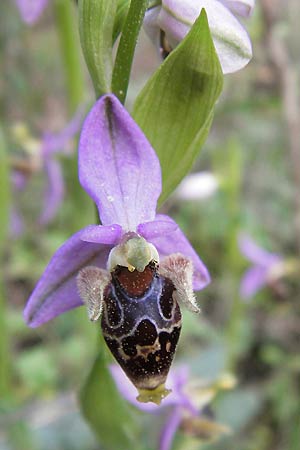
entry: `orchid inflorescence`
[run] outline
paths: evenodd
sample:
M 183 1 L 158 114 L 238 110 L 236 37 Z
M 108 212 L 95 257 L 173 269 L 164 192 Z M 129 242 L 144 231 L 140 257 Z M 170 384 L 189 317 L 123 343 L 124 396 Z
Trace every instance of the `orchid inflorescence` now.
M 156 135 L 157 131 L 152 129 L 152 135 L 142 131 L 113 92 L 123 98 L 124 91 L 106 87 L 118 85 L 118 70 L 112 74 L 110 47 L 115 39 L 104 34 L 109 31 L 117 36 L 121 29 L 115 31 L 122 21 L 110 18 L 109 2 L 100 3 L 80 1 L 79 6 L 81 39 L 84 55 L 99 98 L 89 113 L 83 125 L 79 143 L 79 179 L 82 186 L 96 204 L 101 224 L 88 225 L 73 235 L 56 251 L 31 295 L 25 308 L 24 317 L 29 326 L 36 327 L 71 309 L 85 304 L 90 320 L 100 322 L 106 344 L 117 361 L 139 392 L 138 401 L 158 403 L 171 392 L 164 386 L 174 356 L 181 329 L 181 305 L 196 313 L 200 311 L 194 293 L 204 288 L 211 280 L 207 269 L 177 224 L 169 216 L 155 213 L 162 188 L 160 161 L 146 136 Z M 182 172 L 173 166 L 174 178 L 172 185 L 177 185 L 190 168 L 207 134 L 212 118 L 214 104 L 222 88 L 222 74 L 238 70 L 246 65 L 252 56 L 251 43 L 247 33 L 233 14 L 248 17 L 254 6 L 254 0 L 215 0 L 191 1 L 163 0 L 150 5 L 143 2 L 146 12 L 144 24 L 148 32 L 167 58 L 149 90 L 150 96 L 139 97 L 135 117 L 141 117 L 147 109 L 143 102 L 151 104 L 154 85 L 167 86 L 166 80 L 173 80 L 177 73 L 186 84 L 186 92 L 192 92 L 192 86 L 197 94 L 192 103 L 196 114 L 194 126 L 183 126 L 182 157 L 187 159 Z M 16 0 L 23 19 L 30 25 L 37 20 L 48 1 Z M 58 167 L 52 156 L 57 150 L 46 143 L 50 140 L 45 138 L 42 160 L 51 182 Z M 133 7 L 127 15 L 136 13 L 135 27 L 141 14 L 137 2 L 124 1 L 118 12 L 126 10 L 125 6 Z M 182 40 L 189 49 L 180 61 L 178 56 Z M 52 215 L 53 206 L 49 200 L 42 220 Z M 164 106 L 171 119 L 174 113 L 167 98 Z M 119 53 L 115 60 L 126 66 L 129 75 L 130 68 Z M 202 45 L 194 45 L 192 37 L 200 37 L 203 31 Z M 206 48 L 208 56 L 203 66 L 201 57 Z M 190 49 L 198 57 L 189 62 Z M 100 30 L 93 17 L 103 20 Z M 180 88 L 178 92 L 178 106 L 184 91 Z M 182 126 L 175 114 L 174 127 Z M 121 36 L 120 45 L 129 45 Z M 116 0 L 113 4 L 116 12 L 118 6 Z M 167 159 L 162 164 L 164 173 Z M 90 17 L 93 7 L 96 13 Z M 205 100 L 198 104 L 197 98 Z M 156 103 L 162 100 L 154 97 Z

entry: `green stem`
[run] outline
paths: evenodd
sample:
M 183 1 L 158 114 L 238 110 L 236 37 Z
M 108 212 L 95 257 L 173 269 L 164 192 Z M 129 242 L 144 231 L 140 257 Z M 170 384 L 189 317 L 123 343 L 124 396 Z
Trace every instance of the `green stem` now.
M 139 32 L 142 24 L 145 12 L 148 4 L 148 0 L 131 0 L 129 11 L 125 22 L 117 52 L 112 78 L 112 90 L 122 103 L 125 102 L 129 81 L 133 58 Z
M 243 319 L 245 308 L 240 298 L 238 290 L 240 274 L 240 268 L 241 256 L 238 247 L 238 235 L 240 228 L 240 208 L 241 176 L 243 169 L 243 165 L 242 154 L 239 142 L 232 138 L 228 141 L 227 147 L 227 151 L 217 152 L 213 162 L 215 167 L 216 172 L 221 174 L 224 180 L 223 187 L 225 195 L 225 208 L 229 223 L 226 239 L 226 247 L 224 253 L 223 267 L 227 269 L 224 272 L 224 277 L 229 281 L 228 286 L 227 294 L 231 301 L 226 333 L 227 343 L 227 370 L 234 370 L 239 354 L 242 329 L 244 325 Z
M 1 206 L 0 225 L 0 249 L 1 261 L 5 250 L 5 245 L 7 237 L 8 225 L 9 220 L 10 188 L 9 171 L 8 162 L 6 156 L 6 148 L 3 134 L 0 128 L 0 202 Z M 0 398 L 4 398 L 9 393 L 10 383 L 10 369 L 9 346 L 8 332 L 5 319 L 6 315 L 6 307 L 3 280 L 3 272 L 1 272 L 0 277 L 0 328 L 1 332 L 0 347 Z
M 61 0 L 55 0 L 54 5 L 57 27 L 63 60 L 65 64 L 65 74 L 69 100 L 69 109 L 72 114 L 82 102 L 84 93 L 84 80 L 80 56 L 80 44 L 77 23 L 77 19 L 75 19 L 74 8 L 71 1 Z

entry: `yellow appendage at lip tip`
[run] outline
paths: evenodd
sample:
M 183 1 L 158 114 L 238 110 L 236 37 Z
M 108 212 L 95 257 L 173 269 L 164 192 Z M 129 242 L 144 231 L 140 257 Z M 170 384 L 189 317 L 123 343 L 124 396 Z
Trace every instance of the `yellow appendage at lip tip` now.
M 160 405 L 161 401 L 169 395 L 172 391 L 173 390 L 167 389 L 165 387 L 165 383 L 161 384 L 156 388 L 154 389 L 138 389 L 139 394 L 136 399 L 141 403 L 145 403 L 152 402 L 158 405 Z

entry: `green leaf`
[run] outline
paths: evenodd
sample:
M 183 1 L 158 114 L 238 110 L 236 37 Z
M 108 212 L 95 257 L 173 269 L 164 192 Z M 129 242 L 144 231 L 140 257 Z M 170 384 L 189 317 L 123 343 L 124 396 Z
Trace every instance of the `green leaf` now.
M 128 12 L 130 4 L 130 0 L 117 0 L 117 9 L 114 23 L 113 32 L 113 41 L 114 43 L 121 32 L 125 22 Z
M 86 63 L 92 79 L 97 97 L 105 93 L 111 92 L 112 62 L 113 29 L 117 5 L 117 0 L 79 0 L 79 29 L 82 48 Z
M 122 33 L 119 44 L 115 60 L 112 78 L 112 90 L 122 103 L 124 104 L 126 97 L 129 81 L 132 63 L 135 49 L 138 37 L 143 21 L 147 6 L 147 0 L 131 0 L 127 15 L 123 25 Z
M 133 117 L 141 127 L 157 153 L 161 163 L 163 180 L 163 189 L 160 199 L 160 204 L 166 199 L 191 168 L 208 134 L 213 116 L 213 108 L 222 90 L 223 78 L 222 71 L 214 48 L 209 29 L 206 14 L 203 10 L 186 37 L 168 57 L 150 79 L 139 95 L 134 106 Z
M 102 349 L 94 364 L 86 382 L 80 394 L 80 402 L 82 411 L 85 418 L 93 430 L 105 450 L 128 449 L 135 448 L 132 434 L 135 428 L 135 424 L 128 406 L 119 393 L 107 367 L 107 361 L 104 352 L 104 343 L 102 343 Z

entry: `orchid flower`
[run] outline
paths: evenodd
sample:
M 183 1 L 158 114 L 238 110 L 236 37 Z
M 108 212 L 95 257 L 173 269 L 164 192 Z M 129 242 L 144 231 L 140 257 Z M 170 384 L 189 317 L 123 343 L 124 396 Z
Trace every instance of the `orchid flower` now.
M 205 417 L 204 410 L 213 399 L 220 389 L 231 389 L 235 383 L 235 379 L 227 373 L 214 382 L 210 383 L 203 380 L 191 380 L 188 367 L 184 365 L 171 369 L 168 380 L 168 385 L 171 389 L 172 395 L 168 396 L 160 406 L 150 403 L 141 403 L 136 400 L 135 395 L 135 389 L 123 372 L 117 365 L 110 365 L 110 371 L 118 389 L 125 399 L 133 405 L 139 410 L 153 414 L 161 414 L 166 413 L 167 417 L 160 433 L 158 450 L 170 450 L 177 431 L 180 429 L 195 436 L 202 437 L 209 440 L 219 437 L 220 435 L 229 431 L 227 427 Z
M 45 174 L 45 188 L 42 211 L 38 219 L 38 223 L 43 226 L 49 224 L 54 218 L 63 199 L 64 193 L 64 184 L 62 171 L 59 163 L 55 156 L 58 154 L 70 155 L 70 141 L 79 130 L 82 123 L 83 110 L 80 108 L 70 122 L 58 133 L 44 133 L 41 141 L 31 138 L 28 134 L 27 130 L 19 126 L 15 128 L 14 132 L 17 139 L 24 148 L 26 152 L 26 160 L 16 164 L 11 176 L 13 191 L 20 192 L 26 188 L 29 178 L 33 173 L 43 171 Z M 12 235 L 19 235 L 22 228 L 17 224 L 22 222 L 22 219 L 15 207 L 11 216 L 13 221 L 12 225 L 12 229 L 18 232 Z
M 50 0 L 15 0 L 20 13 L 22 19 L 26 24 L 31 25 L 35 23 L 39 18 L 48 4 Z
M 219 60 L 224 74 L 237 71 L 244 67 L 250 60 L 252 56 L 252 48 L 250 39 L 245 29 L 236 18 L 234 14 L 237 14 L 243 17 L 247 17 L 251 14 L 254 7 L 255 0 L 162 0 L 161 6 L 157 6 L 149 9 L 146 14 L 144 24 L 146 31 L 155 44 L 161 48 L 163 52 L 167 54 L 178 45 L 188 32 L 199 15 L 203 7 L 206 12 L 212 37 Z
M 246 272 L 241 280 L 240 291 L 241 297 L 247 300 L 251 298 L 262 288 L 281 276 L 283 272 L 283 264 L 284 260 L 279 254 L 271 253 L 260 247 L 248 236 L 243 235 L 239 237 L 239 247 L 241 252 L 253 265 Z
M 33 292 L 25 308 L 25 321 L 32 327 L 36 327 L 64 312 L 86 303 L 91 321 L 100 319 L 105 341 L 117 360 L 140 391 L 141 400 L 149 401 L 148 391 L 152 392 L 151 399 L 157 395 L 157 402 L 168 393 L 163 387 L 176 347 L 181 325 L 181 317 L 178 302 L 195 312 L 199 311 L 192 290 L 200 290 L 209 283 L 208 271 L 178 226 L 170 217 L 155 213 L 157 201 L 161 191 L 161 172 L 158 158 L 144 135 L 119 101 L 114 95 L 105 95 L 98 100 L 84 122 L 79 144 L 79 176 L 81 184 L 97 205 L 102 225 L 90 225 L 74 234 L 57 250 Z

